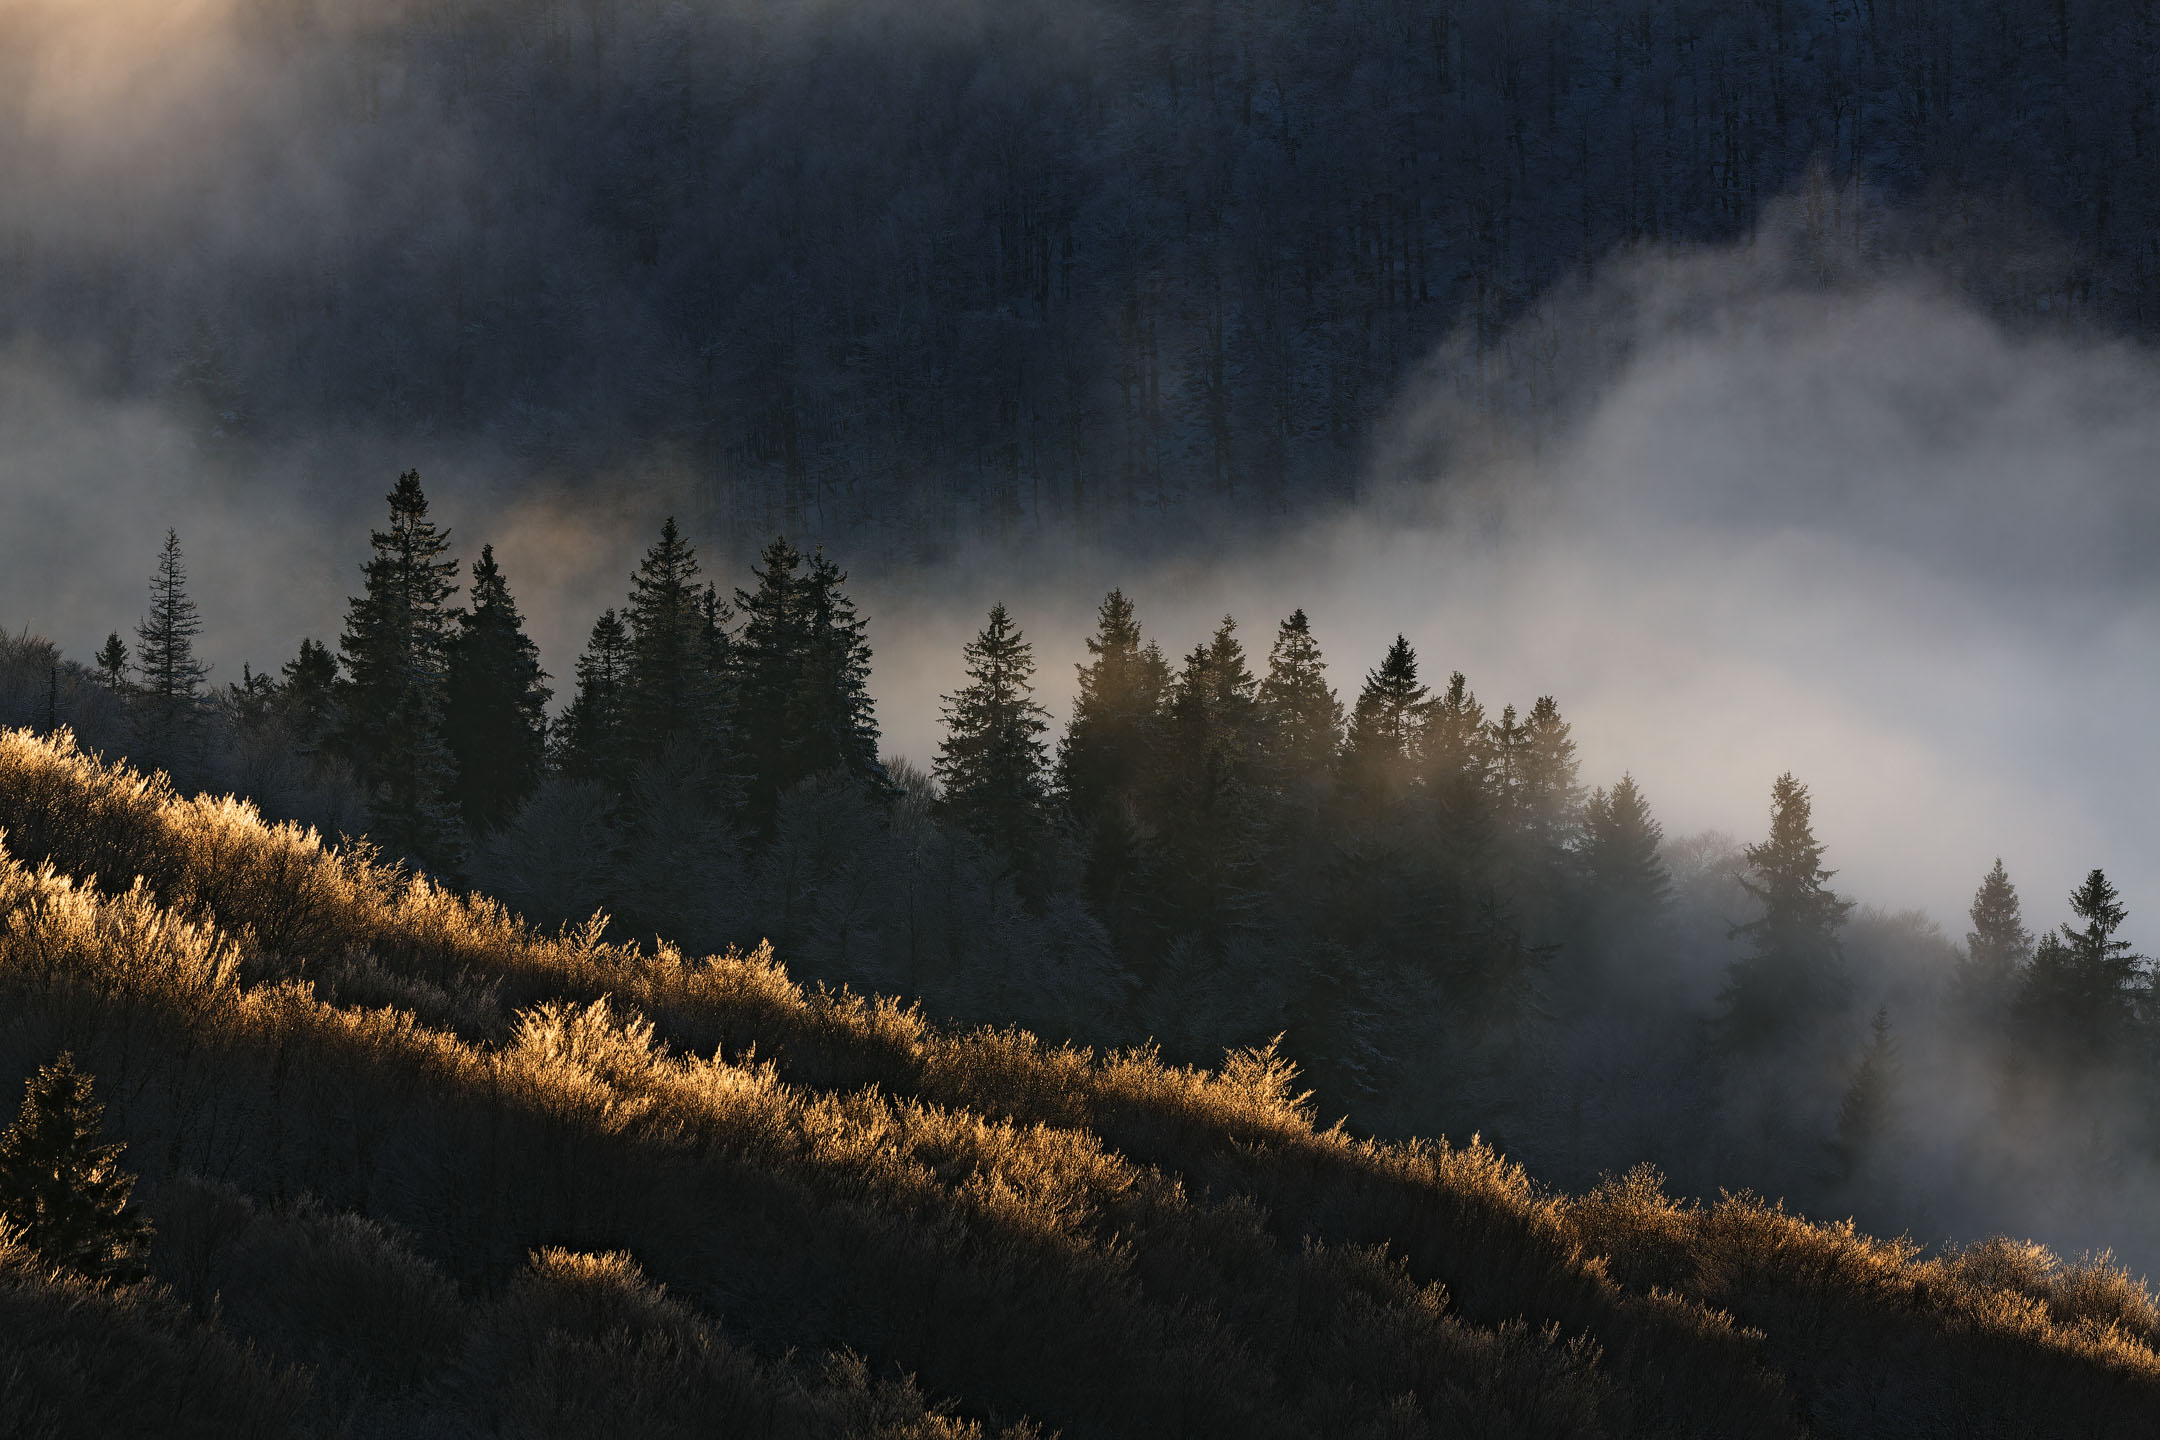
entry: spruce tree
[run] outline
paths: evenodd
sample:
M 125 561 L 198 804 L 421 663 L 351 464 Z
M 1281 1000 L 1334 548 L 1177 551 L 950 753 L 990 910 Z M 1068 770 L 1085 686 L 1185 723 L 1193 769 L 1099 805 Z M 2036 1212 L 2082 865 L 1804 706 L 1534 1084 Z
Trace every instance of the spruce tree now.
M 1351 715 L 1342 758 L 1343 783 L 1348 796 L 1362 804 L 1379 803 L 1399 793 L 1411 779 L 1414 748 L 1423 720 L 1429 691 L 1419 683 L 1417 658 L 1406 638 L 1398 633 L 1378 668 L 1369 672 Z
M 1149 909 L 1163 934 L 1191 936 L 1212 951 L 1252 913 L 1258 859 L 1258 773 L 1261 757 L 1257 685 L 1235 633 L 1235 620 L 1227 616 L 1209 641 L 1189 653 L 1172 685 L 1162 731 L 1161 770 L 1153 789 L 1156 823 Z
M 196 660 L 193 645 L 202 630 L 198 613 L 186 590 L 186 572 L 176 532 L 169 529 L 150 583 L 151 611 L 137 626 L 136 681 L 133 692 L 138 733 L 148 759 L 159 766 L 180 767 L 192 763 L 199 747 L 203 705 L 202 684 L 210 669 Z
M 837 770 L 882 795 L 890 787 L 878 755 L 879 733 L 868 685 L 872 652 L 867 640 L 867 624 L 842 588 L 848 577 L 819 550 L 812 554 L 804 581 L 808 627 L 806 661 L 791 725 L 799 747 L 790 782 Z
M 1744 849 L 1748 873 L 1739 879 L 1744 890 L 1764 907 L 1762 916 L 1732 930 L 1749 943 L 1745 955 L 1731 965 L 1721 999 L 1726 1039 L 1737 1048 L 1752 1048 L 1803 1032 L 1844 1000 L 1847 984 L 1837 934 L 1854 904 L 1826 888 L 1834 873 L 1821 865 L 1824 848 L 1812 832 L 1811 802 L 1807 788 L 1787 772 L 1773 784 L 1771 829 L 1767 840 Z
M 1519 835 L 1527 839 L 1530 852 L 1548 864 L 1573 842 L 1581 819 L 1582 795 L 1578 780 L 1579 768 L 1570 724 L 1563 719 L 1552 695 L 1538 698 L 1522 725 L 1523 737 L 1517 764 L 1517 784 L 1514 797 L 1514 823 Z
M 609 608 L 596 619 L 584 650 L 575 664 L 576 689 L 572 701 L 553 728 L 558 765 L 568 777 L 621 786 L 627 777 L 626 694 L 630 664 L 630 635 L 618 612 Z
M 1870 1024 L 1870 1038 L 1848 1083 L 1836 1121 L 1832 1152 L 1841 1179 L 1854 1179 L 1891 1138 L 1896 1125 L 1901 1075 L 1900 1058 L 1885 1006 L 1879 1008 Z
M 969 684 L 942 699 L 946 735 L 934 766 L 946 811 L 1025 877 L 1031 876 L 1042 836 L 1046 808 L 1047 710 L 1033 699 L 1033 651 L 1000 602 L 989 611 L 987 624 L 963 650 Z
M 2016 992 L 2024 971 L 2033 954 L 2034 939 L 2023 923 L 2019 898 L 1999 856 L 1975 893 L 1969 912 L 1973 928 L 1967 934 L 1964 954 L 1960 957 L 1953 982 L 1955 996 L 1969 1017 L 1982 1020 L 2001 1019 Z
M 132 688 L 128 673 L 130 656 L 128 648 L 116 632 L 112 632 L 94 656 L 95 668 L 100 681 L 116 695 L 127 696 Z
M 547 731 L 546 706 L 552 694 L 539 663 L 537 645 L 524 633 L 523 620 L 490 547 L 485 545 L 471 572 L 470 608 L 461 615 L 447 652 L 443 722 L 444 739 L 456 769 L 451 794 L 469 828 L 477 833 L 498 827 L 537 788 L 544 768 Z
M 1649 919 L 1663 909 L 1670 896 L 1670 876 L 1660 854 L 1664 834 L 1631 774 L 1625 774 L 1609 789 L 1595 790 L 1584 805 L 1583 863 L 1592 892 L 1605 916 L 1617 919 Z
M 1416 748 L 1416 769 L 1426 797 L 1436 836 L 1438 858 L 1445 876 L 1456 887 L 1473 891 L 1488 886 L 1499 846 L 1493 729 L 1462 672 L 1453 672 L 1445 689 L 1426 706 Z
M 2128 915 L 2111 881 L 2096 867 L 2069 897 L 2073 912 L 2085 925 L 2062 924 L 2057 932 L 2042 937 L 2024 973 L 2016 1001 L 2021 1031 L 2029 1041 L 2067 1065 L 2080 1065 L 2111 1057 L 2125 1044 L 2135 1020 L 2138 999 L 2148 986 L 2144 958 L 2134 953 L 2131 943 L 2113 938 Z
M 1115 934 L 1128 935 L 1134 916 L 1127 892 L 1141 864 L 1146 831 L 1140 814 L 1147 786 L 1156 775 L 1170 669 L 1157 645 L 1145 641 L 1131 600 L 1114 588 L 1099 605 L 1097 631 L 1085 643 L 1091 660 L 1077 666 L 1077 690 L 1070 719 L 1057 751 L 1056 789 L 1086 846 L 1084 883 L 1089 900 Z
M 279 686 L 279 709 L 298 749 L 304 754 L 313 755 L 335 728 L 337 708 L 336 694 L 338 673 L 336 659 L 324 643 L 303 637 L 297 655 L 281 667 L 282 682 Z
M 118 1165 L 124 1145 L 98 1140 L 104 1108 L 93 1098 L 92 1077 L 76 1068 L 72 1055 L 65 1053 L 28 1079 L 24 1101 L 14 1122 L 0 1136 L 0 1220 L 19 1230 L 27 1242 L 47 1259 L 93 1278 L 129 1281 L 142 1278 L 151 1229 L 129 1201 L 136 1178 Z
M 780 536 L 765 549 L 754 592 L 737 591 L 741 627 L 734 643 L 736 737 L 746 827 L 753 835 L 770 836 L 781 794 L 802 780 L 833 771 L 851 775 L 881 795 L 888 788 L 877 755 L 878 730 L 867 686 L 870 655 L 865 625 L 841 587 L 847 577 L 819 552 L 807 560 Z
M 1058 749 L 1057 784 L 1069 813 L 1087 831 L 1129 802 L 1137 786 L 1151 772 L 1170 675 L 1159 648 L 1145 643 L 1131 600 L 1114 588 L 1099 605 L 1097 633 L 1085 642 L 1091 660 L 1076 667 L 1078 683 L 1073 712 Z
M 345 630 L 339 641 L 345 676 L 339 687 L 338 745 L 368 790 L 378 840 L 434 866 L 455 867 L 462 845 L 452 799 L 456 767 L 443 733 L 448 655 L 459 613 L 448 604 L 455 591 L 456 561 L 447 558 L 448 536 L 432 524 L 417 472 L 402 473 L 389 497 L 390 529 L 371 532 L 372 558 L 364 565 L 365 593 L 350 600 Z
M 1257 690 L 1270 781 L 1277 789 L 1310 791 L 1322 780 L 1331 775 L 1343 742 L 1344 710 L 1334 690 L 1326 683 L 1324 663 L 1304 610 L 1298 609 L 1280 623 L 1270 654 L 1268 673 Z
M 639 760 L 652 760 L 672 744 L 686 741 L 703 750 L 718 743 L 722 720 L 723 678 L 714 665 L 726 655 L 715 651 L 716 631 L 725 634 L 716 595 L 696 583 L 699 570 L 694 549 L 682 536 L 673 517 L 666 518 L 657 542 L 647 551 L 633 580 L 631 593 L 623 614 L 630 636 L 629 661 L 623 705 L 628 751 Z

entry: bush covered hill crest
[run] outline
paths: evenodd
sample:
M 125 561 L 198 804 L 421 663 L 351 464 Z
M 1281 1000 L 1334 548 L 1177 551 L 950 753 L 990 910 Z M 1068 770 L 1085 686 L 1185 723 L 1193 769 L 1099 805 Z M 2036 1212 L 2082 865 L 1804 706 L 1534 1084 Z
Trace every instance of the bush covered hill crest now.
M 608 943 L 596 927 L 544 935 L 503 910 L 212 796 L 189 796 L 51 737 L 0 735 L 0 1068 L 22 1075 L 66 1049 L 94 1074 L 155 1232 L 148 1283 L 93 1283 L 54 1267 L 14 1237 L 0 1244 L 0 1429 L 23 1434 L 693 1434 L 941 1435 L 1049 1430 L 1068 1435 L 2149 1434 L 2160 1395 L 2160 1310 L 2121 1272 L 2001 1240 L 1933 1258 L 1740 1195 L 1702 1207 L 1668 1200 L 1647 1168 L 1574 1198 L 1544 1189 L 1487 1145 L 1367 1140 L 1316 1125 L 1286 1061 L 1259 1049 L 1208 1070 L 1042 1042 L 1018 1030 L 939 1028 L 902 1002 L 796 985 L 767 951 L 704 956 Z

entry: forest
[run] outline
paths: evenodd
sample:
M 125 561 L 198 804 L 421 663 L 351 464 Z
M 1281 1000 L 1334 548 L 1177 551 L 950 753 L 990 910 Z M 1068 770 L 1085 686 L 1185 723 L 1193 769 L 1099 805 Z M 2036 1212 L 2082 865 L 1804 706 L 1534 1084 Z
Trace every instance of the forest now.
M 1061 734 L 1035 699 L 1032 645 L 1002 605 L 968 645 L 929 771 L 880 754 L 866 618 L 835 561 L 776 538 L 725 596 L 673 519 L 663 525 L 556 704 L 505 573 L 484 544 L 467 574 L 430 517 L 420 476 L 396 483 L 341 634 L 213 689 L 194 642 L 201 629 L 178 533 L 167 534 L 131 641 L 115 631 L 85 666 L 26 631 L 0 669 L 9 1061 L 91 1115 L 106 1104 L 153 1198 L 90 1274 L 157 1276 L 173 1294 L 20 1292 L 23 1305 L 124 1306 L 126 1333 L 264 1426 L 342 1406 L 392 1429 L 402 1405 L 454 1414 L 459 1385 L 414 1348 L 350 1328 L 385 1323 L 278 1290 L 249 1248 L 375 1268 L 386 1317 L 424 1298 L 461 1365 L 538 1365 L 559 1346 L 620 1384 L 788 1394 L 770 1433 L 1040 1421 L 1063 1434 L 1299 1426 L 1329 1387 L 1364 1387 L 1300 1349 L 1169 1422 L 1141 1385 L 1122 1421 L 1057 1372 L 850 1310 L 824 1378 L 773 1370 L 769 1343 L 810 1339 L 790 1310 L 838 1282 L 791 1267 L 903 1244 L 890 1229 L 788 1240 L 763 1280 L 695 1270 L 716 1194 L 634 1202 L 623 1167 L 750 1164 L 771 1185 L 803 1152 L 744 1106 L 830 1113 L 851 1166 L 921 1149 L 922 1182 L 1079 1237 L 1164 1184 L 1183 1265 L 1277 1250 L 1294 1233 L 1362 1320 L 1320 1323 L 1346 1358 L 1355 1324 L 1456 1349 L 1426 1391 L 1371 1393 L 1377 1435 L 1472 1416 L 1498 1434 L 1666 1433 L 1674 1418 L 1640 1392 L 1656 1347 L 1770 1346 L 1716 1401 L 1811 1433 L 1887 1433 L 1751 1308 L 1820 1247 L 1843 1304 L 1969 1310 L 2012 1302 L 2044 1350 L 2119 1377 L 2159 1375 L 2160 1311 L 2132 1264 L 2151 1252 L 2160 1009 L 2145 959 L 2118 937 L 2126 904 L 2101 869 L 2031 923 L 2001 863 L 1976 878 L 1962 945 L 1919 914 L 1864 910 L 1839 895 L 1803 781 L 1769 777 L 1763 838 L 1668 837 L 1626 773 L 1585 786 L 1569 724 L 1554 697 L 1487 707 L 1463 675 L 1428 676 L 1399 637 L 1344 702 L 1303 611 L 1278 622 L 1263 660 L 1228 617 L 1174 660 L 1113 590 Z M 1479 1246 L 1428 1274 L 1396 1225 L 1435 1225 L 1426 1203 L 1373 1196 L 1405 1185 L 1445 1191 L 1545 1259 Z M 1579 1308 L 1522 1309 L 1514 1287 L 1643 1286 L 1663 1340 L 1620 1340 Z M 601 1407 L 580 1380 L 489 1370 L 535 1406 Z M 485 1118 L 448 1094 L 508 1064 L 552 1097 L 508 1100 L 498 1075 Z M 1914 1407 L 1982 1395 L 1961 1337 Z M 485 1214 L 442 1210 L 466 1185 L 510 1186 Z M 233 1283 L 239 1331 L 199 1329 Z

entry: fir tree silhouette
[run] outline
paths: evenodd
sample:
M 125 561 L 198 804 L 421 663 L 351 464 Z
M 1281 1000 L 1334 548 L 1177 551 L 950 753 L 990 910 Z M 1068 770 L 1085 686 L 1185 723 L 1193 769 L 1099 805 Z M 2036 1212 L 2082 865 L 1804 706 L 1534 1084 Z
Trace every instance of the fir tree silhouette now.
M 2020 900 L 1999 856 L 1976 892 L 1968 913 L 1972 924 L 1954 976 L 1953 996 L 1969 1018 L 1991 1023 L 2004 1017 L 2033 954 L 2035 940 L 2023 922 Z
M 1773 783 L 1771 831 L 1766 841 L 1745 847 L 1747 873 L 1739 878 L 1744 890 L 1764 907 L 1759 919 L 1733 927 L 1733 935 L 1747 939 L 1747 953 L 1731 965 L 1721 999 L 1725 1039 L 1743 1050 L 1797 1035 L 1844 1000 L 1847 984 L 1837 933 L 1854 904 L 1828 890 L 1827 883 L 1834 873 L 1820 865 L 1824 848 L 1813 834 L 1809 790 L 1788 772 Z
M 621 786 L 626 778 L 626 693 L 630 663 L 630 636 L 617 611 L 609 608 L 596 619 L 585 648 L 575 665 L 576 689 L 571 703 L 553 727 L 557 762 L 566 776 Z
M 138 738 L 150 762 L 164 768 L 184 769 L 193 763 L 201 740 L 202 686 L 210 668 L 196 660 L 193 646 L 201 631 L 200 616 L 186 589 L 187 575 L 176 532 L 169 529 L 150 583 L 150 613 L 138 624 L 133 694 Z
M 94 657 L 95 669 L 100 681 L 115 694 L 125 696 L 130 693 L 132 683 L 129 674 L 130 651 L 117 632 L 111 632 Z
M 142 1277 L 151 1226 L 129 1203 L 136 1177 L 119 1166 L 123 1144 L 98 1140 L 104 1108 L 93 1099 L 92 1077 L 76 1068 L 71 1054 L 65 1053 L 28 1079 L 24 1101 L 14 1122 L 0 1136 L 0 1220 L 20 1230 L 24 1239 L 47 1259 L 92 1277 L 131 1281 Z
M 1048 728 L 1046 709 L 1033 699 L 1033 650 L 1000 602 L 991 609 L 985 626 L 962 650 L 969 684 L 941 699 L 946 730 L 933 771 L 943 788 L 945 811 L 1007 861 L 1024 880 L 1031 879 L 1045 821 L 1047 747 L 1041 738 Z
M 1369 672 L 1352 712 L 1342 758 L 1344 786 L 1351 797 L 1364 804 L 1378 803 L 1400 792 L 1410 781 L 1413 752 L 1422 722 L 1429 691 L 1418 680 L 1418 659 L 1405 636 L 1397 635 L 1378 667 Z
M 452 800 L 456 768 L 443 731 L 448 652 L 459 613 L 449 605 L 458 564 L 447 557 L 449 538 L 432 523 L 417 471 L 402 473 L 389 497 L 390 527 L 370 534 L 373 556 L 364 566 L 365 594 L 351 599 L 340 649 L 346 676 L 339 687 L 339 744 L 368 790 L 377 839 L 434 866 L 454 870 L 462 857 L 462 839 Z
M 1670 875 L 1660 856 L 1664 834 L 1631 774 L 1625 774 L 1608 790 L 1595 790 L 1584 806 L 1583 864 L 1594 895 L 1606 913 L 1615 918 L 1643 920 L 1663 908 L 1671 892 Z
M 627 744 L 636 760 L 652 760 L 673 743 L 686 741 L 701 749 L 710 749 L 719 739 L 723 719 L 724 675 L 716 670 L 709 617 L 707 591 L 696 583 L 699 571 L 694 548 L 683 537 L 673 517 L 666 518 L 657 542 L 647 551 L 634 578 L 623 616 L 630 636 L 623 702 Z
M 1344 710 L 1334 690 L 1326 683 L 1325 666 L 1305 612 L 1299 608 L 1281 622 L 1269 656 L 1268 672 L 1258 689 L 1270 783 L 1282 790 L 1302 789 L 1309 792 L 1331 775 L 1343 742 Z
M 547 703 L 552 694 L 539 664 L 537 645 L 524 633 L 523 620 L 489 545 L 473 565 L 469 608 L 461 616 L 446 656 L 444 739 L 456 767 L 452 795 L 469 827 L 477 833 L 500 825 L 538 785 L 545 763 Z
M 2070 896 L 2070 905 L 2083 927 L 2066 923 L 2040 940 L 2023 974 L 2015 1004 L 2027 1040 L 2072 1068 L 2084 1068 L 2115 1055 L 2126 1045 L 2136 1020 L 2138 997 L 2146 987 L 2145 961 L 2128 942 L 2113 938 L 2128 915 L 2115 889 L 2102 870 L 2094 868 Z

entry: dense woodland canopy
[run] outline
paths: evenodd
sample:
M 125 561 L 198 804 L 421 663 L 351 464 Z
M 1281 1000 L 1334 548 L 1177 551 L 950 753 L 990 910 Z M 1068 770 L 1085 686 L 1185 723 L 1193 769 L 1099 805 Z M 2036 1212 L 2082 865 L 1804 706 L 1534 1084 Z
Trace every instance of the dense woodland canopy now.
M 1811 245 L 1942 260 L 1984 304 L 2022 321 L 2081 316 L 2149 335 L 2160 317 L 2160 24 L 2150 6 L 2078 0 L 1760 0 L 1420 0 L 786 4 L 625 5 L 601 0 L 242 0 L 211 10 L 231 41 L 203 95 L 173 105 L 132 163 L 97 148 L 112 115 L 44 114 L 38 76 L 67 62 L 68 6 L 0 11 L 0 128 L 0 335 L 32 343 L 94 392 L 165 400 L 203 443 L 228 456 L 314 454 L 305 471 L 344 473 L 355 436 L 397 456 L 417 440 L 517 474 L 577 480 L 641 456 L 683 475 L 683 512 L 723 552 L 744 559 L 771 533 L 847 542 L 865 563 L 936 557 L 954 538 L 1067 522 L 1092 535 L 1173 534 L 1130 524 L 1165 507 L 1228 501 L 1251 517 L 1355 492 L 1378 420 L 1444 338 L 1460 337 L 1442 378 L 1472 410 L 1549 405 L 1586 334 L 1519 323 L 1540 296 L 1618 250 L 1745 237 L 1777 197 L 1802 192 Z M 1914 219 L 1887 230 L 1869 194 Z

